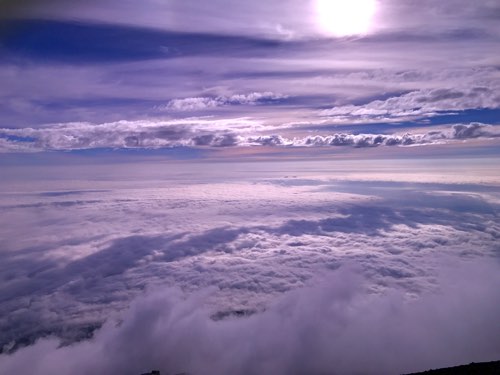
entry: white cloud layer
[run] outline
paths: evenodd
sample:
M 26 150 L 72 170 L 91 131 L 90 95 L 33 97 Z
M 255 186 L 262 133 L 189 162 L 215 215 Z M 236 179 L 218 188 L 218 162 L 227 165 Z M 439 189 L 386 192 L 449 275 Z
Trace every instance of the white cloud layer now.
M 491 360 L 499 341 L 490 329 L 498 314 L 498 205 L 500 201 L 497 185 L 457 184 L 431 184 L 429 178 L 404 164 L 385 171 L 375 182 L 360 182 L 355 174 L 350 182 L 343 181 L 356 164 L 333 176 L 318 165 L 316 170 L 294 164 L 286 179 L 284 166 L 259 163 L 228 165 L 204 162 L 197 169 L 191 164 L 79 165 L 35 170 L 8 176 L 1 189 L 0 236 L 4 239 L 0 257 L 0 326 L 3 352 L 16 352 L 0 356 L 0 372 L 50 373 L 56 365 L 62 371 L 140 373 L 158 366 L 163 372 L 287 374 L 295 367 L 298 373 L 320 373 L 334 367 L 343 375 L 373 367 L 385 374 L 456 364 L 466 361 Z M 383 182 L 400 172 L 415 173 L 415 184 Z M 115 317 L 147 289 L 158 290 L 139 299 L 116 327 Z M 460 177 L 456 160 L 442 168 Z M 387 346 L 397 352 L 398 361 L 385 355 Z M 354 264 L 354 273 L 340 266 Z M 375 165 L 364 162 L 374 174 Z M 81 341 L 95 332 L 91 341 Z M 48 338 L 32 345 L 36 339 Z

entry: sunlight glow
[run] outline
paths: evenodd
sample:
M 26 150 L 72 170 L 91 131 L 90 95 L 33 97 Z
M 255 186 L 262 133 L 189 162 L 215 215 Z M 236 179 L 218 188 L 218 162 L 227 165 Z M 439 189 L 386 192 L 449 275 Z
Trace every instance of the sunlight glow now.
M 371 28 L 374 15 L 377 8 L 377 0 L 316 0 L 316 4 L 317 20 L 320 28 L 324 32 L 337 37 L 365 34 L 369 32 Z

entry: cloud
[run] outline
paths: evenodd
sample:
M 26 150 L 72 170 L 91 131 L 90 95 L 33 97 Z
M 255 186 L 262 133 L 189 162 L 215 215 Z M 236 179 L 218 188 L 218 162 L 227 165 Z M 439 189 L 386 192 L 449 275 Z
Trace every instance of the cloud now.
M 1 91 L 0 111 L 4 126 L 32 127 L 42 124 L 60 122 L 110 122 L 122 119 L 161 118 L 166 115 L 180 117 L 192 111 L 230 112 L 238 116 L 256 115 L 276 122 L 307 121 L 318 124 L 319 109 L 328 108 L 345 114 L 324 115 L 324 121 L 350 124 L 364 122 L 396 121 L 408 118 L 435 116 L 431 103 L 414 112 L 403 103 L 390 103 L 390 108 L 368 103 L 411 94 L 416 97 L 413 105 L 422 106 L 417 97 L 431 97 L 441 90 L 450 91 L 449 95 L 463 94 L 461 98 L 442 100 L 434 105 L 449 112 L 455 108 L 488 108 L 499 103 L 495 95 L 499 90 L 494 52 L 496 41 L 481 37 L 477 41 L 457 36 L 454 40 L 410 35 L 383 35 L 378 39 L 362 38 L 358 40 L 340 41 L 319 38 L 285 41 L 262 38 L 258 29 L 254 37 L 230 36 L 218 33 L 214 25 L 201 33 L 181 32 L 169 21 L 169 31 L 140 27 L 110 24 L 118 8 L 105 1 L 99 7 L 111 12 L 105 18 L 106 24 L 62 21 L 53 16 L 51 21 L 26 21 L 25 26 L 36 31 L 26 33 L 4 45 L 10 48 L 1 62 L 0 79 L 10 89 Z M 199 2 L 162 6 L 151 1 L 139 9 L 131 3 L 125 9 L 133 10 L 134 21 L 144 9 L 171 8 L 164 12 L 171 15 L 159 17 L 162 23 L 175 13 L 189 10 L 189 14 L 173 16 L 179 22 L 190 17 L 206 19 L 207 15 L 222 16 L 213 6 L 201 6 Z M 220 9 L 246 9 L 237 13 L 245 19 L 257 7 L 261 16 L 269 12 L 269 4 L 233 5 L 224 2 Z M 389 18 L 399 19 L 408 7 L 412 16 L 424 10 L 390 2 L 387 7 L 396 9 L 399 14 Z M 251 94 L 284 93 L 289 98 L 255 101 Z M 285 8 L 308 7 L 294 0 L 294 4 L 276 5 L 278 14 Z M 232 25 L 231 36 L 242 24 L 249 34 L 254 34 L 247 21 Z M 85 2 L 79 7 L 78 18 L 94 6 Z M 215 23 L 235 22 L 234 14 Z M 126 46 L 116 43 L 116 38 L 131 41 Z M 472 90 L 486 88 L 489 92 L 479 93 Z M 287 22 L 282 22 L 283 28 L 293 30 Z M 40 42 L 58 48 L 42 48 Z M 275 33 L 276 25 L 264 26 Z M 94 12 L 93 16 L 102 17 L 104 12 Z M 235 92 L 247 98 L 233 98 Z M 413 100 L 402 97 L 401 102 Z M 295 10 L 294 15 L 305 14 Z M 474 121 L 487 121 L 477 117 Z
M 419 134 L 360 134 L 342 133 L 290 138 L 278 134 L 270 135 L 255 135 L 266 129 L 262 124 L 247 119 L 221 120 L 199 119 L 172 121 L 125 121 L 95 125 L 87 123 L 73 123 L 47 126 L 38 128 L 8 129 L 0 129 L 0 152 L 20 152 L 54 150 L 74 150 L 104 148 L 126 149 L 133 148 L 153 149 L 177 147 L 237 147 L 260 146 L 302 147 L 350 146 L 359 148 L 383 146 L 403 146 L 448 143 L 452 141 L 482 138 L 499 138 L 500 132 L 496 126 L 481 123 L 457 124 L 448 129 L 435 130 Z
M 366 147 L 389 146 L 404 146 L 433 144 L 456 140 L 463 140 L 475 138 L 495 138 L 500 137 L 500 130 L 493 126 L 479 123 L 472 123 L 468 125 L 461 124 L 452 126 L 449 130 L 430 131 L 422 134 L 413 134 L 409 133 L 401 135 L 371 134 L 361 134 L 357 135 L 351 134 L 336 134 L 329 136 L 312 136 L 296 140 L 296 144 L 313 147 L 316 146 L 352 146 L 360 148 Z
M 292 33 L 298 37 L 317 36 L 320 32 L 314 12 L 313 4 L 292 0 L 288 0 L 278 5 L 271 5 L 263 0 L 257 0 L 251 3 L 234 4 L 227 0 L 214 0 L 210 6 L 196 0 L 187 0 L 182 2 L 164 3 L 148 0 L 139 8 L 130 0 L 123 0 L 127 6 L 119 7 L 120 2 L 113 0 L 96 2 L 76 2 L 73 7 L 65 6 L 61 2 L 45 1 L 43 6 L 33 6 L 34 1 L 27 1 L 31 6 L 26 14 L 32 18 L 40 18 L 81 19 L 99 22 L 136 25 L 187 32 L 222 33 L 233 35 L 260 35 L 277 38 L 286 30 L 285 37 Z M 380 0 L 378 4 L 377 25 L 376 32 L 390 31 L 394 33 L 402 30 L 427 35 L 439 35 L 457 29 L 477 29 L 497 36 L 498 28 L 495 22 L 495 15 L 498 11 L 498 5 L 493 2 L 485 1 L 472 4 L 463 0 L 449 0 L 440 5 L 428 0 L 415 4 L 410 2 L 405 4 L 392 0 Z M 165 19 L 172 20 L 167 25 Z
M 249 94 L 237 94 L 229 96 L 205 97 L 196 97 L 180 99 L 173 99 L 163 106 L 157 106 L 156 109 L 160 111 L 197 111 L 232 105 L 258 105 L 267 104 L 279 101 L 286 98 L 287 96 L 270 92 L 254 92 Z
M 498 353 L 499 281 L 498 165 L 492 156 L 500 139 L 499 124 L 488 125 L 500 107 L 498 69 L 499 5 L 492 1 L 419 1 L 379 0 L 375 32 L 362 38 L 327 39 L 318 28 L 312 2 L 293 0 L 283 2 L 211 0 L 156 1 L 113 0 L 73 2 L 67 8 L 58 1 L 38 2 L 26 0 L 1 6 L 7 16 L 27 16 L 31 21 L 19 21 L 28 31 L 2 41 L 0 111 L 0 150 L 2 154 L 0 194 L 0 350 L 13 354 L 0 356 L 0 373 L 102 373 L 139 374 L 156 367 L 167 373 L 218 374 L 251 374 L 398 373 L 494 358 Z M 254 146 L 267 163 L 214 163 L 201 157 L 194 162 L 165 160 L 166 152 L 139 152 L 170 148 L 168 155 L 185 152 L 197 155 L 214 155 L 220 146 L 236 158 Z M 404 130 L 392 125 L 335 128 L 331 125 L 427 120 L 402 126 L 419 126 L 435 120 L 457 125 Z M 353 158 L 394 154 L 369 148 L 436 145 L 395 152 L 405 160 L 346 160 L 339 157 L 347 149 Z M 449 149 L 461 159 L 438 160 L 429 155 Z M 274 155 L 293 156 L 293 163 L 270 162 Z M 205 117 L 173 119 L 193 115 L 228 115 L 236 118 Z M 415 183 L 396 184 L 385 180 L 411 180 Z M 91 152 L 42 152 L 51 151 L 95 150 Z M 298 159 L 314 155 L 315 163 Z M 430 184 L 437 180 L 461 184 Z M 465 185 L 469 181 L 491 185 Z
M 463 89 L 455 88 L 449 89 L 445 88 L 420 90 L 407 93 L 400 96 L 396 96 L 383 100 L 375 100 L 363 105 L 350 105 L 340 106 L 321 111 L 320 115 L 341 119 L 349 118 L 353 121 L 365 120 L 363 121 L 401 121 L 401 119 L 407 119 L 423 117 L 435 116 L 442 112 L 464 111 L 470 109 L 493 109 L 500 108 L 500 95 L 498 95 L 498 81 L 493 81 L 496 83 L 491 87 L 480 86 Z
M 199 183 L 186 183 L 184 174 L 198 175 L 183 162 L 179 167 L 180 179 L 173 178 L 169 164 L 169 187 L 153 188 L 165 164 L 161 163 L 151 168 L 154 178 L 143 181 L 143 172 L 148 169 L 147 163 L 135 166 L 114 164 L 102 170 L 95 167 L 70 167 L 72 175 L 64 181 L 95 179 L 89 182 L 77 182 L 81 190 L 56 190 L 2 195 L 0 235 L 3 239 L 0 255 L 0 347 L 7 351 L 29 345 L 39 338 L 54 334 L 67 344 L 89 337 L 108 317 L 123 309 L 148 286 L 177 286 L 186 291 L 195 291 L 210 286 L 218 288 L 207 300 L 212 315 L 226 316 L 233 311 L 261 311 L 282 293 L 299 288 L 318 274 L 347 262 L 355 262 L 366 277 L 371 289 L 381 291 L 396 288 L 415 296 L 438 287 L 435 278 L 440 274 L 443 261 L 436 257 L 443 255 L 456 259 L 496 258 L 500 231 L 495 215 L 499 203 L 485 201 L 489 194 L 495 194 L 496 187 L 446 184 L 343 183 L 321 179 L 317 180 L 279 179 L 257 183 L 250 171 L 245 170 L 247 183 L 220 183 L 224 175 L 212 177 L 215 183 L 202 178 Z M 112 187 L 116 179 L 113 173 L 121 168 L 140 171 L 141 181 L 118 183 L 129 188 L 95 190 L 96 185 Z M 217 169 L 226 170 L 232 166 L 204 163 L 200 168 L 213 176 Z M 47 183 L 27 183 L 31 189 L 46 188 Z M 95 180 L 100 174 L 109 182 L 103 183 Z
M 96 373 L 115 373 L 135 375 L 153 368 L 168 373 L 188 372 L 192 374 L 314 374 L 334 372 L 339 375 L 360 373 L 395 374 L 462 363 L 464 359 L 478 361 L 496 359 L 500 341 L 494 329 L 499 312 L 497 285 L 500 281 L 497 266 L 480 261 L 460 264 L 447 268 L 440 277 L 440 289 L 409 301 L 399 290 L 383 294 L 369 293 L 359 275 L 346 267 L 318 279 L 309 286 L 286 294 L 270 305 L 266 311 L 244 317 L 213 320 L 205 302 L 208 291 L 187 295 L 175 289 L 153 291 L 137 299 L 118 321 L 110 320 L 90 340 L 60 348 L 57 339 L 45 339 L 12 355 L 0 357 L 0 369 L 5 372 L 44 375 L 56 372 L 77 374 Z
M 218 107 L 225 104 L 220 102 L 217 98 L 199 97 L 194 98 L 176 99 L 172 100 L 164 107 L 159 107 L 158 110 L 188 111 L 194 111 L 201 110 Z
M 500 132 L 490 127 L 487 127 L 482 124 L 477 123 L 473 123 L 469 125 L 456 125 L 452 127 L 453 131 L 452 136 L 456 139 L 464 139 L 484 137 L 496 137 L 500 136 Z
M 154 149 L 167 147 L 204 146 L 218 147 L 231 146 L 237 144 L 237 136 L 234 132 L 223 129 L 229 124 L 227 120 L 217 121 L 218 120 L 208 121 L 203 119 L 189 120 L 181 121 L 152 122 L 148 121 L 123 121 L 96 125 L 87 123 L 80 123 L 58 124 L 39 128 L 5 129 L 0 129 L 0 137 L 5 145 L 4 151 L 10 150 L 14 144 L 19 145 L 19 150 L 68 150 L 106 148 L 150 148 Z M 253 126 L 253 122 L 242 119 L 235 119 L 229 121 L 232 127 L 237 131 L 242 127 Z

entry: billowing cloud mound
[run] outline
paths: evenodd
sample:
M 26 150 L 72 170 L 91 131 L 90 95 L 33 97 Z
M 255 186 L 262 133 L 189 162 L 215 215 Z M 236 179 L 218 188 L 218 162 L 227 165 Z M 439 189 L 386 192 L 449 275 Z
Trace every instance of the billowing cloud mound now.
M 348 134 L 335 134 L 331 136 L 320 136 L 308 137 L 303 140 L 304 144 L 308 146 L 343 146 L 366 147 L 372 147 L 381 145 L 390 146 L 397 146 L 422 145 L 461 139 L 467 139 L 484 137 L 485 138 L 495 138 L 500 136 L 500 130 L 492 126 L 478 123 L 472 123 L 467 125 L 461 124 L 452 126 L 449 130 L 430 131 L 422 134 L 412 134 L 408 133 L 403 135 L 369 134 L 362 134 L 358 135 Z M 298 144 L 302 143 L 299 140 Z
M 244 317 L 231 317 L 214 321 L 203 304 L 207 291 L 187 296 L 175 289 L 158 290 L 135 301 L 119 323 L 110 320 L 91 340 L 60 348 L 57 339 L 45 339 L 12 355 L 0 357 L 0 369 L 5 373 L 21 373 L 29 375 L 112 373 L 136 375 L 152 368 L 159 368 L 165 373 L 187 372 L 191 374 L 216 375 L 262 374 L 267 375 L 306 374 L 393 374 L 426 368 L 438 363 L 445 365 L 458 363 L 464 358 L 484 359 L 494 358 L 500 348 L 500 339 L 494 330 L 500 311 L 499 296 L 497 287 L 500 279 L 496 266 L 482 261 L 449 269 L 443 274 L 439 290 L 412 301 L 406 300 L 401 293 L 391 292 L 384 295 L 373 295 L 364 290 L 362 280 L 353 270 L 343 268 L 320 280 L 315 285 L 286 294 L 263 312 Z M 489 282 L 484 284 L 484 274 Z

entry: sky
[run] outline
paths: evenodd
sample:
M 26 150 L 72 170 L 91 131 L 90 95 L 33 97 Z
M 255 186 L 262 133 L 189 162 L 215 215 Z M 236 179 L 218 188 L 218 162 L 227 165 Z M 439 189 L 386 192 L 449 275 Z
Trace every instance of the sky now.
M 134 375 L 157 369 L 163 373 L 200 375 L 249 374 L 399 374 L 500 358 L 498 319 L 500 315 L 499 269 L 500 135 L 500 4 L 496 1 L 331 0 L 235 1 L 168 0 L 34 1 L 0 1 L 0 372 L 41 375 L 57 373 L 89 374 L 110 372 Z

